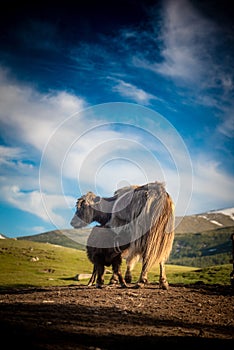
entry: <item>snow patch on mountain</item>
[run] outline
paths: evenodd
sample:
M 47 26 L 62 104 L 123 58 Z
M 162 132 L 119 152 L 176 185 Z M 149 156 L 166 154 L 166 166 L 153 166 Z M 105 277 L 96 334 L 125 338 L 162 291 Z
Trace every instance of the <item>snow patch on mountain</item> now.
M 234 208 L 228 208 L 224 209 L 216 210 L 208 212 L 210 214 L 222 214 L 228 216 L 233 220 L 234 220 Z
M 215 220 L 210 220 L 210 218 L 205 215 L 198 215 L 199 218 L 202 218 L 210 222 L 211 223 L 212 223 L 218 226 L 223 226 L 223 224 Z
M 220 223 L 215 220 L 210 220 L 210 222 L 214 224 L 219 226 L 223 226 L 224 225 Z

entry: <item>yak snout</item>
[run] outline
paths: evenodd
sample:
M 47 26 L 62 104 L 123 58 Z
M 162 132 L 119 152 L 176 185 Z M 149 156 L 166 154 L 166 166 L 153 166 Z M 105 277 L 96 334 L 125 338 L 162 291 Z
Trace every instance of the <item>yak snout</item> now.
M 70 225 L 74 228 L 80 228 L 85 226 L 86 225 L 84 221 L 82 220 L 75 214 L 72 219 L 70 223 Z

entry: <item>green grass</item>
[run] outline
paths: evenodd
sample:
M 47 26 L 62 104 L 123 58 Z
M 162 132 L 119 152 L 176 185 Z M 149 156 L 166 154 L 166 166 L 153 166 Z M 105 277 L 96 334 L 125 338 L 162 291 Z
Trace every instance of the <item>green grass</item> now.
M 56 245 L 19 240 L 7 239 L 0 241 L 0 286 L 14 286 L 18 285 L 39 286 L 67 285 L 72 283 L 72 278 L 78 273 L 82 271 L 82 273 L 89 273 L 92 268 L 92 264 L 87 260 L 85 251 L 79 251 L 76 249 L 67 248 Z M 31 260 L 36 257 L 40 259 L 37 261 L 33 261 Z
M 75 281 L 74 276 L 80 273 L 92 273 L 92 265 L 86 256 L 86 252 L 75 249 L 63 247 L 56 245 L 21 240 L 9 239 L 4 239 L 0 241 L 0 288 L 12 287 L 41 286 L 58 286 L 74 284 L 86 284 L 88 280 Z M 187 284 L 201 282 L 212 284 L 221 284 L 226 285 L 230 284 L 230 275 L 232 268 L 231 263 L 226 265 L 214 266 L 207 268 L 199 269 L 195 267 L 191 267 L 172 265 L 166 265 L 166 271 L 169 283 L 182 283 Z M 154 266 L 149 273 L 149 282 L 157 282 L 159 277 L 159 266 Z M 133 282 L 136 282 L 139 276 L 142 264 L 138 263 L 135 268 L 133 274 Z M 111 274 L 105 274 L 105 283 L 108 283 Z M 123 261 L 122 270 L 124 273 L 126 266 L 125 259 Z M 32 261 L 33 258 L 40 258 L 36 261 Z

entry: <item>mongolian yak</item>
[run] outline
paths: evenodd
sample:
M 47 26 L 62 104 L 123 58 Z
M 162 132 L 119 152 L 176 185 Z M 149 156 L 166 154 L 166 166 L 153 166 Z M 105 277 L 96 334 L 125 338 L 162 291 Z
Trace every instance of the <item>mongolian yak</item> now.
M 108 227 L 117 234 L 125 232 L 127 241 L 124 244 L 130 243 L 128 249 L 123 252 L 123 256 L 126 258 L 127 270 L 125 274 L 125 282 L 130 283 L 132 278 L 131 273 L 137 261 L 142 260 L 142 269 L 137 286 L 139 287 L 147 283 L 147 275 L 149 270 L 155 262 L 160 264 L 159 288 L 168 289 L 168 284 L 165 271 L 165 263 L 169 256 L 171 251 L 174 239 L 174 206 L 170 195 L 166 192 L 164 184 L 158 182 L 154 182 L 139 186 L 131 186 L 122 188 L 116 191 L 113 197 L 108 198 L 104 198 L 97 196 L 93 193 L 89 192 L 78 199 L 76 205 L 76 212 L 70 224 L 75 228 L 80 228 L 94 221 L 98 222 L 103 226 Z

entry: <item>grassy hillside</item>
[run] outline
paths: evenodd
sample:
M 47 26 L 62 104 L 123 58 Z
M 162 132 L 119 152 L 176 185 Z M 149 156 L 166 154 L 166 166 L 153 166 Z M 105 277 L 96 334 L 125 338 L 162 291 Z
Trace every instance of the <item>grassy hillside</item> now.
M 180 234 L 176 233 L 172 251 L 170 258 L 168 262 L 171 264 L 187 265 L 188 266 L 205 267 L 214 265 L 227 264 L 229 263 L 232 256 L 232 247 L 231 234 L 233 231 L 233 227 L 227 227 L 214 230 L 206 231 L 205 232 Z
M 60 246 L 21 240 L 6 239 L 0 241 L 0 262 L 1 266 L 0 275 L 0 285 L 61 285 L 71 283 L 71 278 L 77 274 L 79 269 L 84 273 L 89 273 L 92 267 L 91 263 L 87 260 L 85 252 L 75 249 L 67 248 Z
M 92 269 L 92 265 L 88 260 L 84 251 L 49 244 L 26 241 L 22 240 L 6 239 L 0 241 L 0 262 L 1 266 L 0 275 L 0 288 L 13 287 L 38 286 L 69 285 L 72 284 L 86 284 L 88 280 L 78 281 L 73 280 L 75 275 L 81 273 L 91 273 Z M 198 269 L 193 267 L 166 265 L 167 275 L 170 283 L 190 283 L 201 282 L 213 284 L 215 283 L 224 284 L 230 284 L 230 274 L 232 270 L 232 265 L 228 264 L 204 269 Z M 149 282 L 158 282 L 159 268 L 156 266 L 151 269 L 149 276 Z M 135 267 L 133 276 L 135 282 L 139 276 L 141 265 L 140 263 Z M 105 279 L 107 284 L 111 274 L 106 274 Z M 122 268 L 123 272 L 126 266 L 124 260 Z

